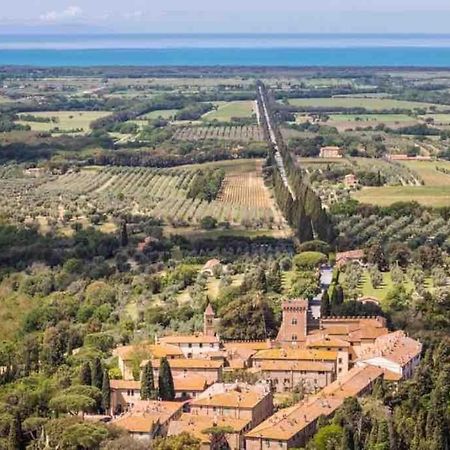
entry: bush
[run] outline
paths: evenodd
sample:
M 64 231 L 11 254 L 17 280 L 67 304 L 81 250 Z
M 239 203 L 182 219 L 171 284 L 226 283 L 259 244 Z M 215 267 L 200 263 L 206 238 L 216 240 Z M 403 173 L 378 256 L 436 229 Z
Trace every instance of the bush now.
M 326 255 L 320 252 L 311 251 L 307 251 L 302 253 L 295 256 L 294 259 L 294 266 L 299 270 L 313 270 L 321 264 L 326 263 L 328 259 Z

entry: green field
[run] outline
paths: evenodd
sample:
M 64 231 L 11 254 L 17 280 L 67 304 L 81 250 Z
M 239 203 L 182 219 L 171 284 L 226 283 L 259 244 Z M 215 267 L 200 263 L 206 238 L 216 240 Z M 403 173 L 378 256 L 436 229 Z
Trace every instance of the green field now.
M 167 110 L 159 110 L 153 111 L 138 117 L 139 120 L 147 120 L 160 118 L 167 119 L 171 119 L 175 116 L 174 115 L 179 111 L 175 109 L 169 109 Z
M 424 120 L 425 120 L 430 118 L 434 120 L 434 124 L 437 125 L 450 125 L 450 114 L 428 114 L 420 117 Z
M 425 206 L 438 207 L 450 206 L 450 185 L 448 186 L 395 186 L 373 187 L 367 187 L 352 194 L 355 199 L 363 203 L 367 203 L 382 206 L 387 206 L 397 202 L 403 202 L 416 201 Z
M 231 102 L 216 102 L 217 109 L 208 112 L 202 116 L 202 119 L 209 121 L 216 120 L 222 122 L 230 122 L 233 117 L 240 118 L 250 118 L 254 113 L 254 101 L 233 101 Z
M 341 121 L 362 123 L 367 122 L 387 123 L 404 122 L 409 122 L 415 119 L 405 114 L 331 114 L 329 118 L 329 122 L 341 122 Z
M 57 128 L 62 131 L 82 130 L 76 133 L 84 133 L 89 131 L 89 124 L 96 120 L 112 113 L 103 111 L 46 111 L 44 112 L 31 112 L 26 114 L 38 117 L 49 118 L 54 118 L 56 119 L 49 122 L 20 121 L 19 123 L 29 125 L 33 131 L 49 131 L 54 130 Z
M 332 98 L 301 98 L 289 99 L 289 104 L 300 107 L 309 108 L 307 107 L 316 108 L 318 107 L 323 108 L 331 107 L 329 108 L 363 108 L 374 111 L 388 109 L 392 109 L 396 108 L 401 109 L 408 109 L 423 108 L 427 109 L 433 106 L 442 111 L 443 106 L 420 102 L 402 101 L 393 99 L 377 98 L 338 97 L 334 97 Z
M 401 163 L 416 172 L 424 182 L 426 186 L 450 186 L 450 175 L 437 170 L 437 167 L 450 171 L 450 162 L 440 161 L 406 161 Z

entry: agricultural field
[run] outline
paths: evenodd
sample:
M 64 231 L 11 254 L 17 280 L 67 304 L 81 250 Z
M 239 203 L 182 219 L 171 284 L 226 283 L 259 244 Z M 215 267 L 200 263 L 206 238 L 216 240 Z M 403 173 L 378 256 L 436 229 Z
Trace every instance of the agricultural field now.
M 114 167 L 88 167 L 58 176 L 48 174 L 35 178 L 9 170 L 5 167 L 0 173 L 0 190 L 3 194 L 0 204 L 0 212 L 7 214 L 16 222 L 35 222 L 44 233 L 54 228 L 70 234 L 70 224 L 78 221 L 85 225 L 93 223 L 104 231 L 115 231 L 115 219 L 122 214 L 142 215 L 160 219 L 168 226 L 175 228 L 181 227 L 200 228 L 200 221 L 207 216 L 213 217 L 219 222 L 229 222 L 231 229 L 252 230 L 267 230 L 268 235 L 273 230 L 285 230 L 286 224 L 262 178 L 262 160 L 233 160 L 224 164 L 218 163 L 187 166 L 169 169 Z M 201 169 L 221 167 L 225 169 L 225 179 L 218 197 L 210 202 L 187 196 L 190 185 Z
M 181 140 L 193 141 L 209 139 L 228 140 L 245 142 L 256 141 L 260 142 L 264 141 L 264 136 L 261 128 L 256 125 L 216 126 L 210 125 L 212 126 L 189 126 L 179 127 L 175 133 L 174 139 Z
M 178 110 L 174 109 L 169 109 L 167 110 L 160 110 L 152 111 L 146 114 L 142 115 L 137 118 L 140 120 L 148 120 L 161 118 L 164 119 L 173 119 L 174 115 L 176 114 Z
M 43 131 L 55 133 L 62 133 L 79 134 L 89 132 L 89 125 L 94 121 L 111 113 L 104 111 L 46 111 L 44 112 L 31 112 L 26 114 L 40 118 L 49 119 L 49 122 L 27 121 L 23 120 L 19 122 L 25 125 L 29 125 L 33 131 Z
M 426 206 L 441 207 L 446 206 L 450 206 L 450 163 L 443 161 L 403 161 L 400 166 L 406 167 L 412 174 L 416 174 L 424 185 L 412 186 L 398 186 L 368 187 L 354 193 L 353 197 L 362 202 L 383 206 L 389 205 L 395 202 L 414 200 Z
M 450 186 L 384 186 L 382 187 L 368 187 L 364 188 L 360 191 L 353 193 L 353 197 L 357 200 L 363 203 L 367 203 L 382 206 L 387 206 L 397 202 L 405 202 L 416 201 L 424 206 L 437 207 L 441 207 L 450 206 Z
M 348 129 L 375 127 L 383 124 L 390 128 L 397 128 L 415 125 L 419 123 L 418 120 L 405 114 L 364 114 L 360 115 L 356 114 L 331 114 L 328 120 L 320 122 L 325 125 L 334 126 L 340 131 L 344 131 Z
M 411 110 L 416 109 L 427 109 L 436 108 L 436 110 L 445 110 L 450 109 L 450 107 L 428 103 L 406 101 L 384 98 L 342 97 L 333 97 L 329 98 L 289 98 L 289 104 L 293 106 L 305 108 L 363 108 L 370 110 L 377 111 L 391 109 L 407 109 Z
M 234 118 L 251 118 L 255 113 L 255 102 L 251 101 L 233 101 L 231 102 L 215 102 L 216 107 L 217 109 L 208 112 L 202 116 L 202 119 L 206 121 L 212 121 L 216 120 L 220 122 L 230 122 Z

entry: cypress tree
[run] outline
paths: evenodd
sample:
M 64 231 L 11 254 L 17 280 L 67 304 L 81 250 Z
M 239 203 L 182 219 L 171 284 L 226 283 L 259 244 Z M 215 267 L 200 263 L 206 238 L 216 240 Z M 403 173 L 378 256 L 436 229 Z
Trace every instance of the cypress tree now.
M 331 311 L 331 307 L 330 302 L 329 295 L 327 290 L 324 290 L 321 300 L 320 310 L 321 314 L 321 317 L 327 317 L 330 315 Z
M 102 397 L 101 404 L 102 408 L 105 413 L 110 409 L 110 383 L 109 374 L 106 368 L 103 372 L 102 391 Z
M 355 450 L 355 446 L 353 432 L 348 426 L 343 427 L 343 432 L 341 444 L 341 450 Z
M 382 450 L 389 450 L 390 446 L 389 431 L 389 429 L 387 421 L 383 420 L 379 423 L 378 428 L 377 439 L 376 444 L 377 442 L 377 449 Z
M 337 284 L 336 288 L 337 294 L 336 292 L 338 305 L 342 305 L 344 302 L 344 294 L 342 286 L 339 284 Z
M 90 366 L 88 362 L 86 362 L 82 365 L 80 373 L 80 383 L 84 385 L 89 385 L 89 387 L 92 383 L 91 370 Z
M 125 247 L 126 246 L 127 246 L 129 241 L 128 238 L 127 225 L 125 221 L 122 223 L 121 236 L 121 245 Z
M 168 362 L 167 358 L 163 357 L 160 362 L 159 375 L 158 379 L 159 397 L 161 400 L 165 400 L 169 401 L 174 400 L 175 396 L 174 384 L 171 369 Z
M 91 382 L 92 386 L 96 387 L 101 390 L 102 388 L 103 376 L 103 372 L 101 363 L 100 358 L 96 357 L 94 360 L 91 367 Z
M 280 266 L 278 262 L 274 262 L 269 272 L 267 279 L 267 284 L 270 289 L 277 293 L 281 293 L 282 289 L 282 278 L 280 268 Z
M 151 361 L 148 362 L 144 367 L 141 378 L 141 388 L 140 395 L 142 400 L 148 400 L 155 399 L 156 395 L 154 383 L 153 369 Z
M 21 450 L 24 448 L 23 441 L 23 436 L 21 424 L 20 419 L 18 413 L 15 413 L 12 420 L 11 420 L 9 433 L 8 440 L 8 450 Z

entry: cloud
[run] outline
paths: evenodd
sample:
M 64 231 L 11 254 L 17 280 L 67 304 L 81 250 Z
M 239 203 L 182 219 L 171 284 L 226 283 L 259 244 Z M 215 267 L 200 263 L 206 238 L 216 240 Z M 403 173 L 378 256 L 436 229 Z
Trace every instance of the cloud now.
M 142 19 L 145 14 L 141 11 L 131 11 L 133 12 L 128 12 L 124 14 L 124 18 L 128 20 L 138 20 Z
M 70 21 L 79 17 L 83 15 L 83 10 L 78 6 L 68 6 L 65 10 L 59 11 L 49 11 L 39 16 L 41 21 L 50 22 Z

